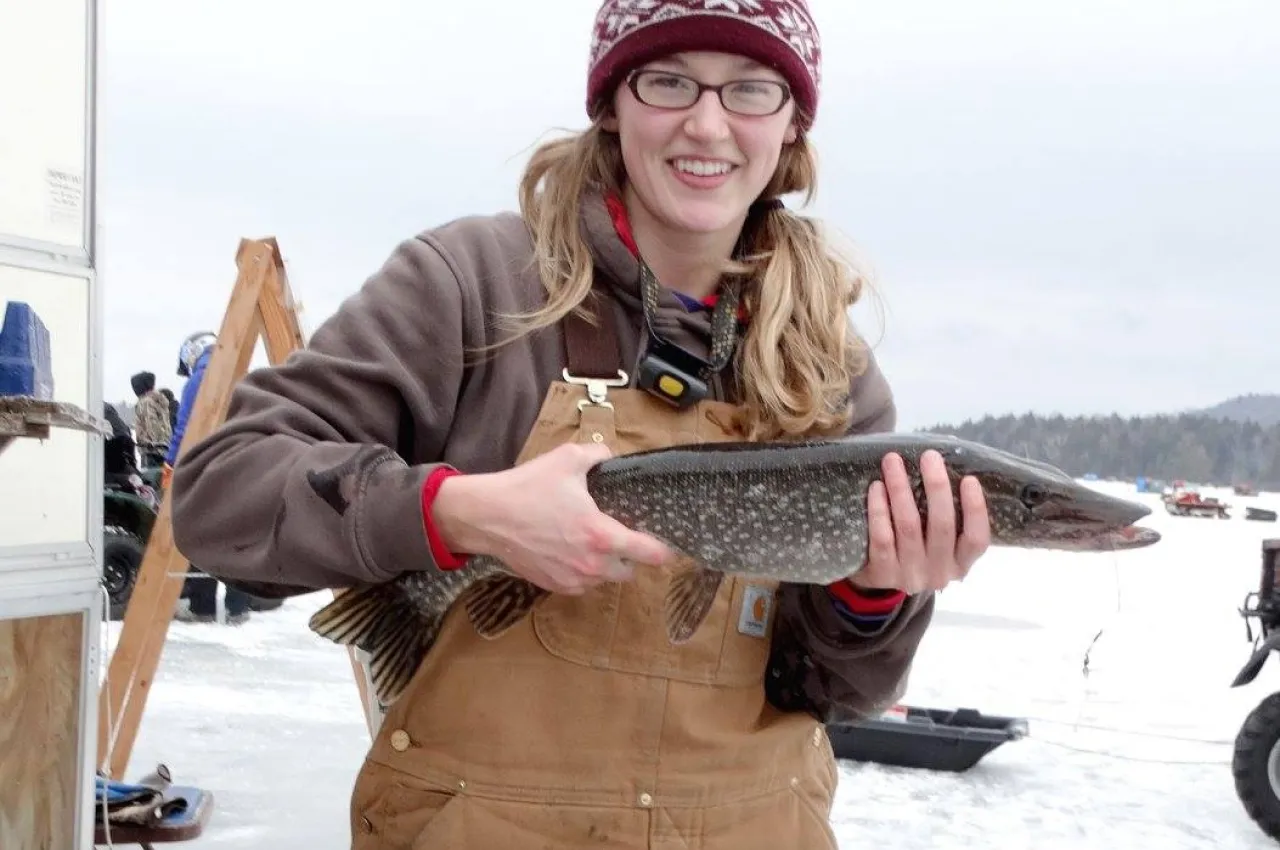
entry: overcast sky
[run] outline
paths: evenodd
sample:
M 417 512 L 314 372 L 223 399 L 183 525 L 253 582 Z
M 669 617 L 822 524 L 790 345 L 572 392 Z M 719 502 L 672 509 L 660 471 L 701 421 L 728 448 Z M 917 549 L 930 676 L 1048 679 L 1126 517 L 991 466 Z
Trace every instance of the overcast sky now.
M 823 166 L 815 211 L 853 240 L 876 267 L 882 309 L 856 312 L 898 394 L 903 428 L 1002 412 L 1154 412 L 1201 406 L 1249 391 L 1279 391 L 1277 235 L 1280 231 L 1280 5 L 1272 0 L 969 0 L 810 0 L 825 42 L 824 88 L 814 136 Z M 177 392 L 176 348 L 187 332 L 218 327 L 235 274 L 233 256 L 240 236 L 277 235 L 312 330 L 373 272 L 400 239 L 458 216 L 514 207 L 516 178 L 532 144 L 549 133 L 582 126 L 586 52 L 596 0 L 470 0 L 466 3 L 368 0 L 361 4 L 324 2 L 114 0 L 104 5 L 103 204 L 107 398 L 126 398 L 130 373 L 146 367 Z

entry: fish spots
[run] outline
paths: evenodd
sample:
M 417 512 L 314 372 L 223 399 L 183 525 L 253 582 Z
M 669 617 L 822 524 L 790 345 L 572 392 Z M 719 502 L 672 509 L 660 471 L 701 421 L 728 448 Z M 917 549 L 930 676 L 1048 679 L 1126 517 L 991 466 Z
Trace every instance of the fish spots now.
M 718 456 L 725 468 L 714 471 L 685 468 L 638 480 L 633 475 L 599 476 L 593 494 L 600 509 L 629 527 L 655 535 L 710 569 L 788 582 L 830 583 L 849 574 L 865 561 L 865 476 L 850 476 L 848 468 L 830 464 L 792 468 L 780 465 L 758 470 L 737 462 L 734 454 L 725 452 Z

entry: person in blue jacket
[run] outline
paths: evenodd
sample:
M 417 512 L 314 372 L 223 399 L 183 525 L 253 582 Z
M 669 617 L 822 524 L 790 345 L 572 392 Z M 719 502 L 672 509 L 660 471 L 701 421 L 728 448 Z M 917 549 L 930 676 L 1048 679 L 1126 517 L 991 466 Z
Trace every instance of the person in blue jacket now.
M 178 452 L 217 339 L 212 332 L 197 332 L 187 337 L 180 346 L 177 369 L 178 376 L 187 378 L 180 400 L 177 420 L 173 430 L 162 474 L 162 488 L 168 488 L 177 459 Z M 210 576 L 200 575 L 191 580 L 188 596 L 190 614 L 178 618 L 201 622 L 213 621 L 216 616 L 216 595 L 218 582 Z M 228 623 L 237 624 L 248 618 L 250 596 L 228 586 L 224 602 Z
M 216 335 L 210 332 L 197 332 L 187 337 L 180 346 L 177 369 L 177 374 L 188 379 L 183 389 L 180 401 L 177 420 L 173 428 L 163 469 L 162 486 L 167 489 L 180 446 L 213 348 L 217 340 Z

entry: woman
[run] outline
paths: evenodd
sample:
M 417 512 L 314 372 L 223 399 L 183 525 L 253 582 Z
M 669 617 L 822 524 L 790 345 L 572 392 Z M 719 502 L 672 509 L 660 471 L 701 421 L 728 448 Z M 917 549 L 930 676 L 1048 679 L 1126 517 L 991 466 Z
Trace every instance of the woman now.
M 964 575 L 988 544 L 986 506 L 975 480 L 962 483 L 963 535 L 940 457 L 923 464 L 930 517 L 926 534 L 900 459 L 890 458 L 869 497 L 872 555 L 862 571 L 830 588 L 726 582 L 706 622 L 686 644 L 672 646 L 658 616 L 674 560 L 662 542 L 624 527 L 597 511 L 583 482 L 588 466 L 612 454 L 683 443 L 892 429 L 896 412 L 886 380 L 846 319 L 862 282 L 829 254 L 818 230 L 774 201 L 779 195 L 813 189 L 815 163 L 805 137 L 817 108 L 818 34 L 802 0 L 745 3 L 663 2 L 661 20 L 642 4 L 608 0 L 597 15 L 588 88 L 589 130 L 536 151 L 520 188 L 521 213 L 459 219 L 406 241 L 285 366 L 254 372 L 236 389 L 226 424 L 182 458 L 174 480 L 174 531 L 182 552 L 223 578 L 282 593 L 384 581 L 408 570 L 450 570 L 475 553 L 497 554 L 517 573 L 552 593 L 500 639 L 483 640 L 458 609 L 451 612 L 434 649 L 389 709 L 355 784 L 351 807 L 354 847 L 835 847 L 827 818 L 837 778 L 822 720 L 873 712 L 897 698 L 932 610 L 932 591 Z M 673 361 L 685 367 L 683 389 L 657 378 Z M 619 377 L 628 385 L 584 387 L 579 379 Z

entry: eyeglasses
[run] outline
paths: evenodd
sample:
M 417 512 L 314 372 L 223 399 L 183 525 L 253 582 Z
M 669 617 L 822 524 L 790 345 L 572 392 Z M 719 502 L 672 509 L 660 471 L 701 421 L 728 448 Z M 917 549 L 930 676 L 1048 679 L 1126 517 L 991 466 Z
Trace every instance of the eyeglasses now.
M 716 92 L 722 106 L 729 112 L 749 116 L 765 116 L 775 114 L 781 110 L 792 96 L 788 85 L 774 80 L 736 80 L 717 85 L 704 84 L 687 76 L 671 72 L 652 70 L 639 70 L 630 75 L 627 82 L 629 88 L 639 101 L 652 107 L 666 109 L 684 109 L 693 106 L 706 91 Z

